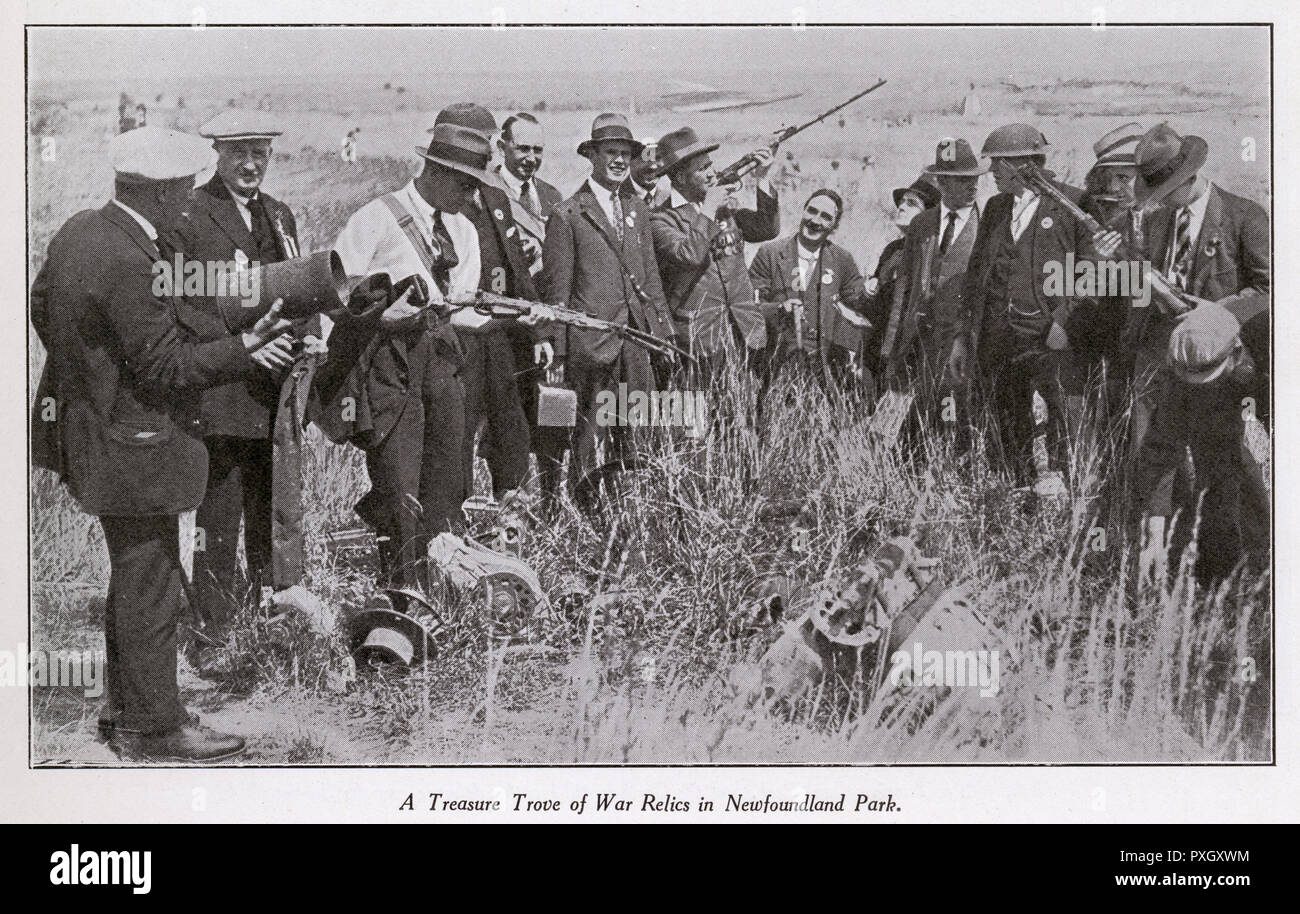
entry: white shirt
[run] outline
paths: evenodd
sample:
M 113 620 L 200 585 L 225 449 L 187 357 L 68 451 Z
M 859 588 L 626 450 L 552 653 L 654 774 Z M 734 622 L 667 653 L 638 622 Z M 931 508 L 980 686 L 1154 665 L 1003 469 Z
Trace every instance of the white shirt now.
M 798 270 L 800 282 L 800 290 L 807 290 L 813 281 L 817 262 L 820 254 L 820 250 L 812 251 L 804 247 L 801 241 L 796 238 L 796 250 L 798 262 Z
M 252 195 L 246 196 L 242 195 L 223 181 L 228 192 L 235 203 L 242 220 L 251 233 L 252 223 L 252 218 L 249 206 L 252 199 L 257 196 L 256 190 Z
M 522 185 L 522 179 L 518 178 L 507 168 L 499 165 L 498 171 L 507 191 L 512 199 L 523 202 Z M 536 184 L 536 178 L 529 178 L 529 191 L 526 205 L 535 213 L 540 213 L 541 206 Z
M 1190 212 L 1189 235 L 1190 250 L 1194 252 L 1199 242 L 1199 237 L 1204 220 L 1210 194 L 1210 185 L 1207 183 L 1205 192 L 1186 206 L 1174 211 L 1173 228 L 1169 241 L 1170 249 L 1169 255 L 1171 271 L 1173 266 L 1172 261 L 1176 254 L 1176 232 L 1178 221 L 1183 211 Z
M 421 275 L 427 284 L 431 300 L 442 301 L 440 290 L 386 204 L 379 197 L 365 205 L 350 217 L 334 245 L 348 279 L 348 288 L 352 289 L 370 274 L 387 273 L 394 283 L 412 275 Z M 454 298 L 472 295 L 478 289 L 480 278 L 480 257 L 477 231 L 473 223 L 463 215 L 443 212 L 442 220 L 452 241 L 459 262 L 450 272 L 448 297 Z M 427 241 L 432 237 L 434 209 L 417 193 L 413 180 L 397 192 L 398 199 L 414 218 L 416 226 Z
M 681 195 L 676 187 L 671 187 L 669 201 L 672 208 L 676 208 L 685 204 L 690 205 L 697 213 L 701 212 L 700 204 L 687 200 Z
M 1011 232 L 1014 241 L 1018 241 L 1035 214 L 1039 199 L 1038 194 L 1027 189 L 1014 197 L 1012 213 Z
M 156 243 L 158 236 L 156 229 L 148 220 L 136 211 L 115 198 L 111 201 L 114 203 L 130 216 L 146 233 L 150 240 Z
M 940 214 L 938 233 L 937 237 L 941 240 L 946 230 L 949 213 L 956 213 L 956 220 L 953 227 L 952 242 L 954 243 L 961 234 L 974 209 L 974 204 L 955 210 L 951 210 L 941 201 L 939 206 Z
M 595 196 L 610 225 L 613 226 L 615 220 L 613 208 L 613 192 L 606 189 L 589 178 L 584 184 Z M 626 218 L 626 209 L 624 214 Z

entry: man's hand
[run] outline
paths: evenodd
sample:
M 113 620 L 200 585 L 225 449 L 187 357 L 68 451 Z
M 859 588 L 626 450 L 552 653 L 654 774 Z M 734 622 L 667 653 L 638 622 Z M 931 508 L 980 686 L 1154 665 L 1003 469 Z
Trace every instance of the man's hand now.
M 1059 351 L 1068 348 L 1069 342 L 1067 333 L 1060 324 L 1053 322 L 1046 337 L 1046 344 L 1050 350 Z
M 725 217 L 727 211 L 733 211 L 739 209 L 740 205 L 737 195 L 740 188 L 740 183 L 725 185 L 713 185 L 708 190 L 704 201 L 701 207 L 701 211 L 706 214 L 712 214 L 712 218 L 720 220 Z
M 326 356 L 328 353 L 328 347 L 325 340 L 314 335 L 309 334 L 303 337 L 303 345 L 302 354 L 306 355 L 321 356 Z
M 878 277 L 872 276 L 865 280 L 864 286 L 867 296 L 875 296 L 878 290 L 879 285 L 879 281 Z
M 380 317 L 380 324 L 382 329 L 389 334 L 395 334 L 415 326 L 422 312 L 421 308 L 409 302 L 413 286 L 404 291 L 401 296 L 386 308 Z
M 267 312 L 261 316 L 251 330 L 241 334 L 241 338 L 245 348 L 250 354 L 259 349 L 269 341 L 274 339 L 292 326 L 292 321 L 286 318 L 282 318 L 280 314 L 283 304 L 283 298 L 277 298 Z
M 798 309 L 802 309 L 803 303 L 801 298 L 792 297 L 786 300 L 779 305 L 780 310 L 786 313 L 793 314 Z
M 1092 236 L 1093 248 L 1100 259 L 1111 259 L 1123 242 L 1123 235 L 1117 231 L 1102 230 Z
M 561 384 L 564 380 L 564 363 L 562 359 L 558 359 L 552 358 L 546 370 L 546 380 L 547 384 L 552 386 Z
M 285 333 L 267 342 L 249 355 L 253 361 L 266 370 L 274 374 L 278 374 L 292 364 L 295 358 L 293 350 L 294 338 L 292 334 Z
M 1168 545 L 1165 540 L 1166 518 L 1158 516 L 1145 518 L 1138 562 L 1138 587 L 1163 586 L 1168 572 Z
M 517 323 L 532 330 L 541 330 L 547 328 L 556 321 L 557 317 L 553 308 L 544 304 L 534 303 L 528 314 L 518 316 Z
M 765 146 L 755 150 L 751 154 L 757 161 L 754 173 L 757 180 L 761 181 L 767 178 L 774 164 L 774 155 L 772 151 L 769 147 Z
M 536 239 L 530 236 L 525 236 L 520 234 L 520 245 L 525 256 L 530 265 L 536 262 L 542 255 L 542 247 Z
M 549 368 L 553 363 L 555 358 L 553 344 L 548 340 L 544 340 L 534 345 L 533 350 L 534 364 L 543 368 Z
M 953 342 L 952 350 L 949 355 L 946 367 L 949 377 L 956 381 L 965 382 L 968 376 L 969 360 L 969 350 L 967 341 L 959 336 Z

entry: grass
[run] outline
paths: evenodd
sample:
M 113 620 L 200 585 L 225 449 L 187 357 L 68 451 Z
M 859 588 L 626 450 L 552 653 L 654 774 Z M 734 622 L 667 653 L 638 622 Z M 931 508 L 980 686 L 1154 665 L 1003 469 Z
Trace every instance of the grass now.
M 1242 571 L 1213 592 L 1197 589 L 1186 567 L 1176 568 L 1167 586 L 1139 588 L 1133 572 L 1135 549 L 1121 522 L 1116 475 L 1124 421 L 1089 418 L 1078 430 L 1067 504 L 1038 504 L 1014 484 L 980 442 L 963 454 L 946 435 L 925 433 L 907 453 L 878 446 L 864 428 L 865 404 L 829 398 L 804 378 L 786 377 L 756 417 L 754 383 L 733 374 L 707 401 L 711 415 L 725 417 L 700 441 L 657 432 L 615 503 L 591 517 L 566 504 L 555 523 L 530 526 L 523 551 L 551 600 L 524 640 L 485 613 L 476 594 L 440 590 L 440 608 L 449 622 L 438 659 L 416 670 L 355 669 L 339 634 L 321 635 L 302 620 L 246 613 L 209 660 L 205 682 L 183 669 L 184 698 L 211 723 L 251 737 L 247 762 L 262 764 L 513 762 L 1213 762 L 1269 759 L 1270 579 Z M 996 633 L 1003 659 L 1000 694 L 984 700 L 973 690 L 874 698 L 851 682 L 831 681 L 771 711 L 738 708 L 733 687 L 782 629 L 761 611 L 759 596 L 776 588 L 798 592 L 863 561 L 878 543 L 899 532 L 912 534 L 946 581 L 963 588 Z M 850 138 L 859 116 L 800 149 L 802 170 L 781 199 L 786 230 L 807 193 L 821 184 L 842 190 L 851 206 L 837 237 L 868 274 L 890 233 L 884 206 L 890 187 L 909 183 L 941 135 L 959 133 L 978 144 L 993 122 L 966 123 L 923 112 L 912 126 L 879 130 L 875 168 L 860 167 L 861 148 Z M 100 530 L 43 471 L 32 472 L 32 646 L 101 648 L 100 619 L 108 566 Z M 323 142 L 277 159 L 267 189 L 295 206 L 306 250 L 327 244 L 354 208 L 409 177 L 412 162 L 380 151 L 345 169 Z M 357 606 L 371 589 L 367 574 L 330 557 L 324 533 L 356 524 L 352 507 L 368 487 L 360 452 L 332 446 L 313 433 L 305 452 L 307 587 L 334 607 Z M 76 209 L 99 203 L 109 182 L 97 157 L 106 138 L 72 115 L 41 121 L 59 136 L 60 161 L 33 167 L 30 264 L 37 269 L 52 231 Z M 42 689 L 34 697 L 32 758 L 39 763 L 112 762 L 93 742 L 94 702 Z M 1079 179 L 1078 156 L 1114 119 L 1069 117 L 1043 127 L 1057 148 L 1057 170 Z M 720 159 L 760 138 L 748 120 L 711 114 L 697 127 L 724 140 Z M 591 112 L 555 113 L 552 147 L 563 151 L 588 126 Z M 803 539 L 790 521 L 764 521 L 761 506 L 780 499 L 803 503 Z M 1227 186 L 1267 199 L 1256 165 L 1237 163 Z M 1204 130 L 1214 149 L 1235 149 L 1235 125 L 1224 113 Z M 564 191 L 577 185 L 576 165 L 558 151 L 547 165 Z M 1088 548 L 1090 531 L 1106 531 L 1106 549 Z M 44 357 L 33 337 L 31 371 Z

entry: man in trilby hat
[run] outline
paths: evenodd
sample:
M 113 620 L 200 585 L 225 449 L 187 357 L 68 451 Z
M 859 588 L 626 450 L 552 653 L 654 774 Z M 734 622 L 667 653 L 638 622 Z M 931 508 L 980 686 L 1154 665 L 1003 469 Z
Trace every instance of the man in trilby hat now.
M 685 127 L 662 136 L 657 145 L 658 164 L 671 183 L 670 198 L 650 215 L 656 257 L 678 344 L 695 356 L 698 370 L 695 383 L 707 387 L 721 368 L 726 353 L 734 349 L 746 364 L 767 345 L 763 315 L 756 304 L 744 257 L 744 243 L 766 242 L 778 236 L 780 225 L 779 202 L 767 179 L 772 163 L 772 152 L 764 146 L 756 151 L 756 209 L 741 209 L 737 197 L 739 185 L 717 186 L 711 155 L 720 145 L 701 141 L 691 128 Z
M 464 212 L 474 205 L 476 191 L 489 180 L 490 140 L 477 130 L 446 122 L 434 127 L 421 173 L 400 189 L 374 199 L 351 216 L 334 245 L 350 283 L 356 286 L 376 274 L 386 275 L 402 293 L 358 318 L 343 314 L 332 333 L 329 358 L 320 371 L 332 381 L 316 421 L 335 442 L 349 441 L 364 450 L 372 488 L 355 509 L 378 532 L 382 574 L 397 587 L 416 586 L 431 536 L 459 527 L 470 481 L 464 475 L 465 407 L 459 372 L 464 350 L 450 320 L 449 302 L 472 297 L 481 284 L 478 231 Z M 343 349 L 355 354 L 344 378 L 334 383 L 332 363 Z M 414 277 L 422 281 L 422 291 L 407 281 Z
M 235 608 L 247 595 L 255 604 L 262 583 L 283 589 L 299 582 L 303 574 L 301 486 L 301 434 L 303 417 L 297 406 L 304 401 L 316 360 L 325 352 L 319 316 L 305 320 L 263 352 L 263 371 L 250 381 L 209 389 L 203 393 L 202 416 L 209 459 L 207 490 L 195 518 L 196 534 L 194 576 L 203 611 L 217 636 L 228 626 Z M 185 261 L 207 264 L 234 262 L 249 268 L 299 257 L 295 220 L 289 207 L 262 190 L 275 138 L 281 135 L 280 121 L 269 112 L 227 109 L 199 128 L 200 135 L 211 139 L 218 158 L 214 176 L 197 190 L 185 213 L 163 234 Z M 214 298 L 199 297 L 192 301 L 202 314 L 201 339 L 219 339 L 228 333 Z M 248 594 L 236 582 L 237 548 L 242 518 Z M 286 368 L 266 361 L 266 353 L 277 347 L 292 363 Z
M 592 172 L 575 194 L 556 207 L 547 223 L 541 287 L 546 303 L 565 306 L 669 340 L 673 333 L 656 262 L 648 207 L 628 184 L 633 159 L 644 151 L 622 115 L 606 113 L 595 117 L 589 138 L 579 144 L 577 153 L 589 159 Z M 632 436 L 628 416 L 620 415 L 612 428 L 597 403 L 625 386 L 626 393 L 656 389 L 656 380 L 647 351 L 626 343 L 614 332 L 574 330 L 565 326 L 556 333 L 554 353 L 563 366 L 564 378 L 577 394 L 577 422 L 573 433 L 569 483 L 572 492 L 585 474 L 597 467 L 597 445 L 609 441 L 618 460 L 630 455 Z
M 1199 174 L 1208 157 L 1208 143 L 1197 135 L 1181 136 L 1163 122 L 1144 134 L 1136 148 L 1136 202 L 1150 215 L 1143 221 L 1150 263 L 1196 303 L 1195 318 L 1181 334 L 1178 316 L 1161 314 L 1154 305 L 1132 311 L 1130 332 L 1137 348 L 1133 439 L 1137 454 L 1136 488 L 1146 520 L 1145 566 L 1149 567 L 1166 536 L 1167 518 L 1179 507 L 1185 519 L 1175 539 L 1176 547 L 1190 528 L 1197 498 L 1203 493 L 1197 573 L 1204 581 L 1224 576 L 1234 567 L 1244 551 L 1263 562 L 1268 553 L 1268 503 L 1252 489 L 1242 490 L 1242 445 L 1245 421 L 1269 422 L 1268 377 L 1270 351 L 1267 308 L 1260 308 L 1258 294 L 1269 292 L 1269 228 L 1267 214 L 1260 205 L 1219 188 Z M 1174 470 L 1190 445 L 1195 481 L 1193 491 L 1176 494 Z M 1182 370 L 1163 371 L 1164 363 Z
M 33 464 L 56 472 L 82 510 L 99 518 L 112 567 L 104 616 L 108 696 L 98 727 L 112 749 L 125 758 L 159 761 L 212 761 L 241 753 L 245 740 L 200 726 L 181 704 L 176 679 L 176 634 L 185 579 L 179 552 L 179 513 L 196 508 L 204 494 L 208 459 L 200 431 L 199 393 L 206 388 L 250 380 L 260 370 L 253 356 L 288 327 L 277 300 L 249 331 L 200 342 L 193 329 L 198 313 L 190 304 L 158 289 L 158 265 L 165 264 L 157 227 L 177 217 L 193 189 L 196 174 L 212 166 L 212 146 L 197 136 L 144 126 L 113 137 L 108 150 L 116 177 L 113 198 L 104 208 L 77 213 L 55 234 L 31 292 L 31 321 L 48 353 L 33 412 Z M 257 358 L 271 364 L 285 357 L 276 349 Z

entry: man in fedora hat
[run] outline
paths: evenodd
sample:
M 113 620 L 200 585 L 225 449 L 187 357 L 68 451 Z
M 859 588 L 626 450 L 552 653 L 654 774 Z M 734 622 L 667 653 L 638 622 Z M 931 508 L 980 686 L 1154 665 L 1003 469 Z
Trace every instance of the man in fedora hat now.
M 1137 493 L 1147 520 L 1143 565 L 1149 569 L 1164 540 L 1167 520 L 1178 506 L 1187 520 L 1181 530 L 1190 529 L 1196 494 L 1204 492 L 1197 573 L 1209 581 L 1230 572 L 1244 551 L 1259 557 L 1268 554 L 1268 504 L 1247 490 L 1243 501 L 1241 447 L 1246 412 L 1266 425 L 1269 421 L 1268 380 L 1268 309 L 1259 309 L 1257 293 L 1269 292 L 1269 229 L 1267 213 L 1260 205 L 1217 187 L 1200 174 L 1208 156 L 1208 143 L 1197 135 L 1180 136 L 1164 122 L 1143 134 L 1136 151 L 1136 202 L 1148 215 L 1144 221 L 1148 255 L 1154 267 L 1207 311 L 1189 326 L 1199 330 L 1202 320 L 1212 332 L 1175 334 L 1179 317 L 1161 314 L 1153 307 L 1132 310 L 1129 330 L 1136 349 L 1133 445 L 1137 455 Z M 1194 491 L 1180 493 L 1175 506 L 1177 455 L 1192 446 Z M 1161 371 L 1162 358 L 1193 365 L 1181 374 Z M 1197 371 L 1213 358 L 1223 365 L 1230 355 L 1235 370 Z M 1242 351 L 1260 356 L 1243 365 Z
M 242 520 L 248 596 L 256 603 L 262 583 L 283 589 L 299 582 L 303 574 L 301 483 L 302 414 L 294 407 L 305 398 L 316 360 L 324 355 L 321 322 L 319 315 L 299 322 L 293 332 L 263 351 L 262 372 L 250 380 L 209 389 L 203 393 L 201 413 L 209 459 L 207 489 L 195 517 L 194 578 L 204 614 L 218 636 L 227 626 L 240 599 L 236 582 L 238 538 Z M 281 135 L 280 121 L 269 112 L 227 109 L 200 127 L 200 135 L 210 138 L 217 155 L 216 173 L 197 190 L 184 215 L 165 230 L 163 240 L 185 259 L 202 265 L 231 262 L 254 267 L 300 256 L 292 210 L 262 190 L 275 138 Z M 207 341 L 229 335 L 215 298 L 201 296 L 190 300 L 200 313 L 199 337 Z M 267 359 L 273 348 L 293 363 L 286 368 Z
M 591 161 L 591 174 L 574 195 L 556 207 L 547 223 L 541 286 L 546 302 L 576 309 L 606 320 L 629 325 L 667 341 L 673 334 L 656 262 L 648 208 L 628 184 L 632 162 L 643 150 L 622 114 L 600 114 L 594 119 L 590 137 L 578 145 L 578 153 Z M 614 332 L 582 331 L 564 327 L 556 336 L 555 357 L 561 362 L 565 379 L 577 394 L 577 422 L 574 430 L 569 485 L 573 492 L 583 476 L 595 468 L 598 444 L 609 440 L 619 458 L 629 455 L 632 441 L 625 417 L 620 416 L 617 429 L 604 426 L 598 396 L 603 390 L 615 394 L 624 383 L 628 392 L 655 390 L 656 382 L 647 351 L 626 343 Z
M 906 377 L 920 390 L 922 404 L 936 403 L 944 370 L 943 343 L 952 336 L 952 326 L 960 310 L 962 287 L 979 224 L 979 210 L 976 199 L 979 177 L 989 169 L 978 161 L 967 140 L 949 137 L 938 141 L 934 160 L 924 171 L 938 186 L 936 205 L 917 216 L 906 229 L 899 277 L 888 304 L 888 319 L 884 321 L 879 357 L 884 377 L 890 384 L 895 378 Z
M 722 367 L 724 354 L 734 348 L 747 365 L 767 343 L 763 316 L 755 301 L 744 255 L 745 243 L 766 242 L 778 236 L 780 225 L 779 202 L 767 179 L 772 163 L 772 152 L 764 146 L 756 151 L 757 209 L 741 209 L 737 199 L 738 185 L 716 186 L 712 154 L 720 145 L 701 141 L 692 128 L 684 127 L 663 136 L 657 146 L 659 165 L 671 183 L 670 199 L 652 213 L 651 221 L 656 257 L 678 344 L 695 356 L 701 388 L 709 385 Z
M 195 330 L 200 314 L 192 305 L 158 289 L 158 265 L 165 262 L 157 227 L 176 219 L 193 189 L 195 175 L 213 165 L 211 144 L 196 136 L 145 126 L 119 135 L 109 142 L 109 156 L 116 175 L 113 199 L 103 208 L 78 212 L 55 234 L 31 292 L 31 321 L 48 353 L 32 414 L 32 463 L 57 473 L 83 511 L 100 518 L 111 566 L 104 618 L 108 692 L 99 727 L 110 747 L 124 757 L 154 760 L 211 761 L 240 753 L 245 741 L 198 725 L 181 703 L 176 680 L 176 632 L 185 580 L 179 552 L 179 514 L 199 506 L 207 477 L 208 457 L 200 434 L 200 391 L 253 378 L 261 363 L 288 364 L 281 348 L 252 357 L 289 327 L 276 300 L 251 330 L 200 342 Z
M 861 313 L 867 298 L 865 283 L 851 253 L 829 240 L 842 219 L 844 203 L 838 192 L 825 188 L 815 191 L 805 203 L 798 231 L 790 236 L 763 244 L 750 265 L 750 278 L 774 341 L 768 380 L 787 363 L 810 371 L 823 385 L 861 383 L 858 369 L 867 323 Z
M 490 142 L 481 132 L 451 122 L 435 125 L 420 174 L 400 189 L 372 200 L 351 216 L 333 246 L 352 285 L 376 274 L 386 274 L 394 285 L 418 276 L 428 305 L 412 284 L 381 311 L 362 320 L 341 319 L 331 339 L 331 356 L 342 348 L 341 334 L 352 337 L 348 351 L 362 350 L 342 381 L 330 393 L 316 421 L 335 442 L 349 441 L 364 450 L 372 488 L 355 509 L 378 533 L 382 573 L 397 586 L 415 586 L 432 536 L 459 526 L 469 483 L 464 474 L 465 407 L 459 372 L 464 348 L 448 318 L 448 301 L 471 297 L 480 284 L 480 252 L 477 228 L 465 212 L 474 205 L 476 191 L 489 180 Z
M 1043 280 L 1053 267 L 1093 254 L 1092 238 L 1085 225 L 1052 198 L 1041 195 L 1020 176 L 1021 166 L 1044 168 L 1048 143 L 1040 130 L 1028 124 L 1008 124 L 991 131 L 980 152 L 991 160 L 998 193 L 987 202 L 978 224 L 956 317 L 952 322 L 948 372 L 953 379 L 963 383 L 972 378 L 976 367 L 983 394 L 997 421 L 1003 454 L 1020 480 L 1033 479 L 1034 492 L 1049 497 L 1065 495 L 1064 474 L 1068 455 L 1067 430 L 1082 410 L 1083 375 L 1072 352 L 1067 328 L 1076 309 L 1088 300 L 1071 286 L 1053 295 Z M 1033 407 L 1035 393 L 1046 403 L 1047 422 L 1039 422 Z M 1067 198 L 1077 202 L 1080 190 L 1052 181 Z M 1042 438 L 1045 449 L 1034 444 Z

